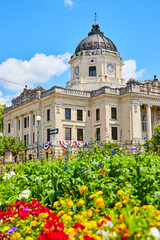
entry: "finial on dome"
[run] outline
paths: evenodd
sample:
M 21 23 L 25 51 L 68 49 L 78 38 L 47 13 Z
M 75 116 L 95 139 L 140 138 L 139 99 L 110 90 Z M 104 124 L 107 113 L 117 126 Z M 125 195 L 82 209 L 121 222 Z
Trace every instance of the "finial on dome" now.
M 98 17 L 98 16 L 96 12 L 95 11 L 95 16 L 93 20 L 94 22 L 95 20 L 95 25 L 97 25 L 97 21 L 101 19 L 99 18 Z

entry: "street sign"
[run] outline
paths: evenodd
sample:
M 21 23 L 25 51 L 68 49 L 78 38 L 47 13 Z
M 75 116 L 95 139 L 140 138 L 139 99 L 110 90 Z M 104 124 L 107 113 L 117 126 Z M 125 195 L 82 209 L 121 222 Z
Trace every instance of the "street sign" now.
M 51 129 L 50 131 L 50 135 L 58 134 L 59 129 L 57 128 L 55 129 Z
M 56 137 L 54 135 L 52 138 L 52 145 L 56 145 Z

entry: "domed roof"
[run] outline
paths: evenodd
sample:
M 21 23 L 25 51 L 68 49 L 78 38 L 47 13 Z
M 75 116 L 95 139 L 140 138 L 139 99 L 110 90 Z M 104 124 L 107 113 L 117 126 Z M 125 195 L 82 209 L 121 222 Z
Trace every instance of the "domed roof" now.
M 108 38 L 104 36 L 103 32 L 100 31 L 99 26 L 100 25 L 92 25 L 92 29 L 90 33 L 88 33 L 88 37 L 82 40 L 78 45 L 75 51 L 75 55 L 76 54 L 82 50 L 102 49 L 106 49 L 114 52 L 118 52 L 116 47 L 112 41 Z

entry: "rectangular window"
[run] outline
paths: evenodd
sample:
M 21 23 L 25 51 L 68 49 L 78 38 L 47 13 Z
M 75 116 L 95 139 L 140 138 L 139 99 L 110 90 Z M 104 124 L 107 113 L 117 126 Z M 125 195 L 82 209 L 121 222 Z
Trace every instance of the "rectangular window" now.
M 50 141 L 50 129 L 51 128 L 47 129 L 47 141 Z
M 77 129 L 77 141 L 83 141 L 83 129 Z
M 111 107 L 111 118 L 113 119 L 117 119 L 117 109 L 113 107 Z
M 18 130 L 20 130 L 20 118 L 18 121 Z
M 47 121 L 50 121 L 50 109 L 48 109 L 47 112 Z
M 24 120 L 24 128 L 30 127 L 29 126 L 29 117 L 25 117 Z
M 67 120 L 71 120 L 71 109 L 67 108 L 65 108 L 65 119 Z
M 35 143 L 35 133 L 33 131 L 33 143 Z
M 96 66 L 90 66 L 89 69 L 89 76 L 96 76 Z
M 88 110 L 88 117 L 90 117 L 90 110 Z
M 26 146 L 30 145 L 29 144 L 29 134 L 25 135 L 24 136 L 25 147 Z
M 8 133 L 10 133 L 11 129 L 11 125 L 12 124 L 8 123 Z
M 96 141 L 100 141 L 100 128 L 96 128 Z
M 100 109 L 96 109 L 96 121 L 100 120 Z
M 71 128 L 65 128 L 65 140 L 71 140 Z
M 77 120 L 79 121 L 83 121 L 83 111 L 81 110 L 77 110 Z
M 35 125 L 35 114 L 33 114 L 33 125 Z
M 116 127 L 111 127 L 112 139 L 113 140 L 118 140 L 118 128 Z

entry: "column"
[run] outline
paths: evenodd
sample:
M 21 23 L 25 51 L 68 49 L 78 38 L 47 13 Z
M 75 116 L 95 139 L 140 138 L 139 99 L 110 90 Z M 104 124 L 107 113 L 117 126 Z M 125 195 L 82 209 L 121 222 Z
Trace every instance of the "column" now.
M 148 139 L 150 139 L 152 135 L 151 119 L 151 106 L 149 105 L 147 105 L 147 135 Z
M 32 143 L 32 131 L 33 133 L 32 128 L 32 115 L 33 117 L 32 113 L 29 113 L 29 145 L 33 144 Z
M 18 121 L 17 116 L 14 120 L 14 136 L 17 137 L 18 135 Z

